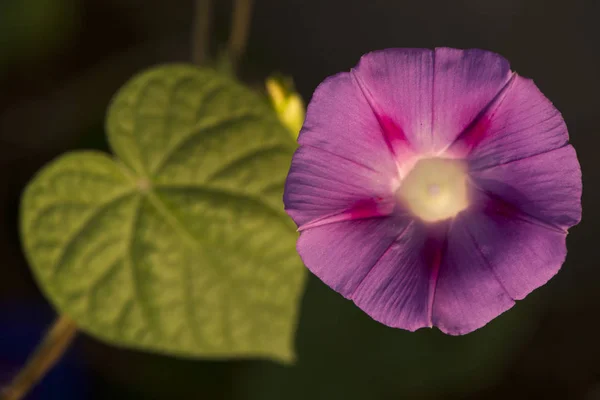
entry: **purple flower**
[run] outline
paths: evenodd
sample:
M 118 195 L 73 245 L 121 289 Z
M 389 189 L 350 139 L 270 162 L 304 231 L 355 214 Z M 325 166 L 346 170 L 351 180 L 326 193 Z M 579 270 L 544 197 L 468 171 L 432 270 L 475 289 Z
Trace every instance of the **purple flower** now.
M 284 198 L 286 210 L 299 227 L 298 251 L 306 266 L 325 283 L 355 303 L 374 319 L 392 327 L 414 330 L 435 325 L 448 334 L 464 334 L 480 328 L 555 275 L 565 260 L 567 229 L 581 221 L 581 169 L 561 115 L 531 81 L 515 74 L 503 57 L 483 50 L 433 49 L 390 49 L 366 54 L 354 69 L 328 78 L 314 92 L 287 180 Z

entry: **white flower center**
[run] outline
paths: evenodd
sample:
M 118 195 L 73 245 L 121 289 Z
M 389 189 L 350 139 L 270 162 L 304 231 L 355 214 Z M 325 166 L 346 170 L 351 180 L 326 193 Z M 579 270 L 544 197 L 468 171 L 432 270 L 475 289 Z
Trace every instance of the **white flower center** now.
M 467 177 L 465 163 L 459 160 L 439 158 L 427 158 L 419 160 L 405 177 L 396 193 L 396 197 L 416 216 L 427 222 L 435 222 L 454 217 L 468 206 Z

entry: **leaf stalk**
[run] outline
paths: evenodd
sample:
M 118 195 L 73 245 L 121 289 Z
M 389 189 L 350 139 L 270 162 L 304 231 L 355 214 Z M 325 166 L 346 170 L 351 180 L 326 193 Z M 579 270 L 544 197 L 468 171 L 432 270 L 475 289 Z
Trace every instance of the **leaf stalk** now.
M 44 376 L 60 360 L 75 338 L 78 330 L 74 322 L 68 317 L 63 315 L 58 317 L 48 331 L 43 339 L 20 372 L 16 375 L 11 384 L 2 391 L 1 400 L 21 400 Z

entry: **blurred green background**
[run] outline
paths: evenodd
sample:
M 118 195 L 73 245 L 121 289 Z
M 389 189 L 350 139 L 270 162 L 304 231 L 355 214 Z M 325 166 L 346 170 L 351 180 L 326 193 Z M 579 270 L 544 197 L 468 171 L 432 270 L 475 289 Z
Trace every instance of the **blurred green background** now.
M 569 234 L 569 257 L 558 276 L 483 329 L 463 337 L 448 337 L 435 330 L 423 330 L 413 334 L 381 326 L 313 277 L 308 280 L 297 338 L 298 363 L 290 368 L 266 361 L 191 361 L 114 348 L 82 334 L 56 372 L 49 375 L 31 399 L 447 399 L 600 399 L 600 348 L 597 317 L 600 311 L 600 276 L 594 243 L 597 234 L 600 161 L 596 155 L 599 142 L 597 115 L 600 104 L 600 28 L 596 21 L 600 11 L 599 1 L 550 2 L 541 0 L 464 0 L 456 3 L 442 0 L 255 0 L 248 50 L 240 65 L 241 80 L 257 88 L 272 71 L 292 75 L 300 94 L 308 101 L 313 90 L 325 77 L 353 66 L 364 52 L 387 47 L 479 47 L 500 53 L 510 60 L 514 70 L 533 79 L 563 114 L 582 165 L 584 182 L 584 221 Z M 105 109 L 110 98 L 134 73 L 158 63 L 191 61 L 193 1 L 133 0 L 0 0 L 0 386 L 11 378 L 52 319 L 52 312 L 36 287 L 22 254 L 16 225 L 20 193 L 32 174 L 50 159 L 69 149 L 90 148 L 107 150 L 103 127 Z M 229 34 L 230 1 L 214 0 L 211 45 L 215 54 Z

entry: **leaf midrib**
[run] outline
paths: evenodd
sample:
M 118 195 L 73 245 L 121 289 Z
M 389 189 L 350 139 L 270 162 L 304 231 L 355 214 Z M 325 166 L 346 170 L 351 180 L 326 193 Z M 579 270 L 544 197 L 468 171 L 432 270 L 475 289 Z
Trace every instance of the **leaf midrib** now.
M 193 248 L 197 248 L 203 245 L 194 236 L 177 218 L 168 208 L 155 192 L 154 190 L 148 190 L 145 194 L 145 196 L 153 207 L 154 207 L 171 226 L 184 240 L 187 244 Z

